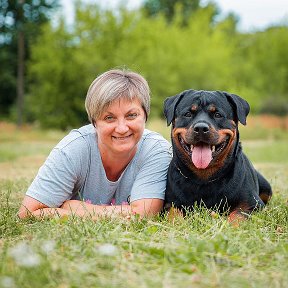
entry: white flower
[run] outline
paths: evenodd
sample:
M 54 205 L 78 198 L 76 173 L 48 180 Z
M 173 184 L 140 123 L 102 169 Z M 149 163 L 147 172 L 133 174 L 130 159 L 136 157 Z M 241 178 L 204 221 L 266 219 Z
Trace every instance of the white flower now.
M 102 255 L 109 256 L 113 256 L 117 253 L 118 249 L 117 247 L 111 244 L 107 243 L 108 244 L 104 244 L 98 247 L 98 252 Z
M 88 273 L 90 270 L 90 266 L 88 264 L 84 263 L 80 263 L 78 264 L 77 265 L 77 269 L 79 272 L 85 274 L 83 273 Z
M 25 242 L 20 242 L 8 250 L 8 255 L 12 258 L 13 258 L 17 265 L 30 268 L 33 267 L 40 265 L 41 259 L 39 255 L 33 251 L 32 247 L 30 246 Z
M 49 254 L 53 252 L 55 248 L 56 244 L 57 243 L 53 240 L 48 240 L 42 243 L 44 244 L 41 245 L 41 249 L 44 253 Z
M 0 287 L 7 288 L 11 288 L 16 287 L 14 279 L 12 277 L 4 276 L 0 278 Z

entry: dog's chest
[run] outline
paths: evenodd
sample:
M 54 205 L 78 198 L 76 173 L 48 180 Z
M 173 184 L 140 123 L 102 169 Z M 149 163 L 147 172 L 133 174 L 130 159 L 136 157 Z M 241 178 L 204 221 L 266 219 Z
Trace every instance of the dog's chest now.
M 176 171 L 175 170 L 172 176 L 168 181 L 166 196 L 167 202 L 173 202 L 176 207 L 191 207 L 195 205 L 204 205 L 208 208 L 213 208 L 217 207 L 221 210 L 226 210 L 228 206 L 233 207 L 237 202 L 238 189 L 237 185 L 237 181 L 235 182 L 235 178 L 225 177 L 226 178 L 213 179 L 209 181 L 199 181 L 199 179 L 196 179 L 185 177 Z

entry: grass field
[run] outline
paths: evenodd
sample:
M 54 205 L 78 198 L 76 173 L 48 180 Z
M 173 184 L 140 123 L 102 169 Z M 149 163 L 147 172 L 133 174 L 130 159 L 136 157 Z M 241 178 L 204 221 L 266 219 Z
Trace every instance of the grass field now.
M 228 224 L 225 216 L 212 216 L 206 209 L 199 209 L 185 218 L 176 217 L 172 220 L 166 217 L 149 219 L 102 218 L 97 221 L 85 220 L 74 217 L 69 218 L 37 220 L 33 219 L 19 220 L 15 215 L 27 188 L 51 149 L 65 133 L 57 131 L 41 131 L 27 127 L 19 131 L 12 125 L 0 122 L 0 287 L 56 287 L 60 288 L 79 287 L 226 287 L 288 287 L 288 147 L 287 126 L 260 126 L 258 120 L 241 129 L 241 133 L 244 150 L 254 164 L 272 184 L 274 194 L 271 202 L 263 211 L 253 214 L 251 218 L 236 228 Z M 148 124 L 149 129 L 156 130 L 169 137 L 169 130 L 162 121 L 153 121 Z

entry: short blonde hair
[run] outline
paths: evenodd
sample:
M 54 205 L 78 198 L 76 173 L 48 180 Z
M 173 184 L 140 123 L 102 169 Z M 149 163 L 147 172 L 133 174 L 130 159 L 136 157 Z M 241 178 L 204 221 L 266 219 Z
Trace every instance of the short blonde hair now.
M 150 90 L 147 81 L 139 74 L 135 72 L 128 70 L 113 69 L 106 72 L 98 76 L 91 84 L 86 95 L 85 106 L 90 122 L 94 125 L 94 121 L 98 119 L 101 115 L 108 107 L 112 102 L 123 97 L 130 100 L 137 99 L 139 100 L 146 114 L 146 120 L 150 112 Z

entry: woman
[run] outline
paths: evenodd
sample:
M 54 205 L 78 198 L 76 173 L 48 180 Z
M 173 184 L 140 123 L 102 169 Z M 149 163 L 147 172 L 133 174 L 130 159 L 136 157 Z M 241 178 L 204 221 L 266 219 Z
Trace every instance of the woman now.
M 150 111 L 150 97 L 148 84 L 142 76 L 134 72 L 118 70 L 110 70 L 97 77 L 92 83 L 87 93 L 85 105 L 91 124 L 72 131 L 57 144 L 50 154 L 26 193 L 18 213 L 20 218 L 24 218 L 32 214 L 37 217 L 56 215 L 60 216 L 69 215 L 87 216 L 96 218 L 102 215 L 122 214 L 129 217 L 132 213 L 142 216 L 154 215 L 161 211 L 163 206 L 167 169 L 171 160 L 170 145 L 163 137 L 156 133 L 145 129 L 145 123 Z

